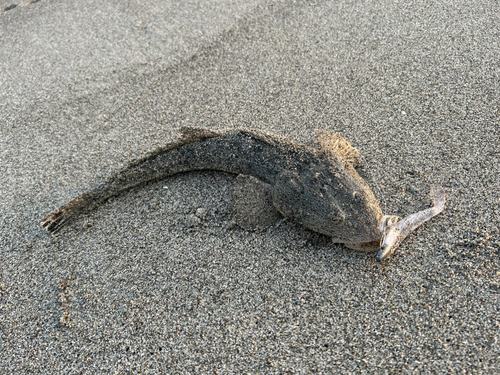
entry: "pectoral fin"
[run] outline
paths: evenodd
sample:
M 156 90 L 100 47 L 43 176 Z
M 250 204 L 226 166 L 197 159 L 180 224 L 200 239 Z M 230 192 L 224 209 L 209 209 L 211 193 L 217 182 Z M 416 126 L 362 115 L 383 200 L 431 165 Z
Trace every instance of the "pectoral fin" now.
M 234 218 L 237 225 L 247 230 L 261 230 L 266 228 L 281 218 L 281 215 L 273 206 L 271 194 L 271 188 L 269 184 L 265 183 L 254 177 L 245 175 L 238 175 L 236 179 L 236 184 L 231 198 Z
M 348 140 L 337 134 L 326 130 L 314 129 L 317 136 L 317 141 L 320 149 L 326 152 L 332 156 L 332 157 L 339 156 L 344 160 L 349 163 L 354 167 L 358 166 L 361 164 L 359 151 L 353 147 L 351 145 Z

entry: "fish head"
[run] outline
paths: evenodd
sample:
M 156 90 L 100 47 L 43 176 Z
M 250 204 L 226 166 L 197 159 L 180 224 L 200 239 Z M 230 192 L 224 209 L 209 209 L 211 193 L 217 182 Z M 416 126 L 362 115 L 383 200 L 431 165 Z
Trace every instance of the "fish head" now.
M 273 189 L 273 203 L 276 209 L 285 216 L 293 219 L 309 229 L 335 238 L 337 242 L 348 243 L 359 243 L 377 241 L 382 237 L 381 226 L 383 215 L 379 205 L 371 190 L 364 180 L 358 175 L 354 168 L 348 166 L 340 167 L 336 166 L 328 168 L 313 167 L 300 171 L 284 171 L 278 176 Z

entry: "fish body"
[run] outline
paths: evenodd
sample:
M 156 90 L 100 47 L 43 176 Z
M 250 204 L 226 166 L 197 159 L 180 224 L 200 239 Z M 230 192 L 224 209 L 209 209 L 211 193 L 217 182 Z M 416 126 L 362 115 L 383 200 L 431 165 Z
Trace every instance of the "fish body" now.
M 178 141 L 168 145 L 137 161 L 110 177 L 106 182 L 83 194 L 49 215 L 40 222 L 41 227 L 52 233 L 82 212 L 91 210 L 109 198 L 140 184 L 164 178 L 182 172 L 198 170 L 215 170 L 238 174 L 251 175 L 271 185 L 272 203 L 279 212 L 312 230 L 335 238 L 341 243 L 357 243 L 376 241 L 381 237 L 379 225 L 383 215 L 377 201 L 368 185 L 357 173 L 352 163 L 342 156 L 356 153 L 345 139 L 333 133 L 322 132 L 322 143 L 343 144 L 344 150 L 315 148 L 295 143 L 287 138 L 268 133 L 242 129 L 219 132 L 195 128 L 181 128 L 182 136 Z
M 54 233 L 82 213 L 90 211 L 110 198 L 136 186 L 187 171 L 214 170 L 252 176 L 268 184 L 271 190 L 272 204 L 277 211 L 313 231 L 333 237 L 335 243 L 342 243 L 351 248 L 363 251 L 376 251 L 382 236 L 395 224 L 384 215 L 371 189 L 354 169 L 359 160 L 359 153 L 342 136 L 326 131 L 318 131 L 318 147 L 310 147 L 271 133 L 244 129 L 229 130 L 219 132 L 206 129 L 183 127 L 179 140 L 155 151 L 148 156 L 132 163 L 110 177 L 103 183 L 79 196 L 41 220 L 39 225 L 50 233 Z M 392 250 L 398 245 L 391 244 Z

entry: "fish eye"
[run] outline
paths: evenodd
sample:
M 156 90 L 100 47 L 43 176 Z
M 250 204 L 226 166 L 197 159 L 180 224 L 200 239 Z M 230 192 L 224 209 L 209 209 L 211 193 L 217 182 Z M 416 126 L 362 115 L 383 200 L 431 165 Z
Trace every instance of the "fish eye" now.
M 330 221 L 336 224 L 342 222 L 343 220 L 343 218 L 339 216 L 334 216 L 336 217 L 332 217 L 331 216 Z
M 357 191 L 355 191 L 352 195 L 354 200 L 359 202 L 363 201 L 363 197 L 362 193 L 361 193 Z

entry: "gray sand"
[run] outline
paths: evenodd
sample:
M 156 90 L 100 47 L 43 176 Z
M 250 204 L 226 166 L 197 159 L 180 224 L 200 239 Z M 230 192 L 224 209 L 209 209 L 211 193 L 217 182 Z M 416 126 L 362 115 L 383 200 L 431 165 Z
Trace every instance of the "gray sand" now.
M 146 6 L 137 1 L 42 0 L 35 3 L 1 0 L 0 9 L 13 3 L 19 6 L 0 14 L 0 372 L 62 374 L 93 373 L 267 373 L 359 372 L 500 373 L 500 153 L 500 5 L 493 1 L 461 1 L 452 5 L 394 2 L 221 1 L 157 2 Z M 222 128 L 243 126 L 277 132 L 303 142 L 314 142 L 314 128 L 332 130 L 345 136 L 363 154 L 364 168 L 360 171 L 380 199 L 384 213 L 404 216 L 428 207 L 428 191 L 433 184 L 443 185 L 449 198 L 446 210 L 409 237 L 387 263 L 376 263 L 373 254 L 358 254 L 285 220 L 257 233 L 233 226 L 229 198 L 237 176 L 215 172 L 187 173 L 139 188 L 115 198 L 52 238 L 36 227 L 43 216 L 96 184 L 131 160 L 176 138 L 180 125 Z

